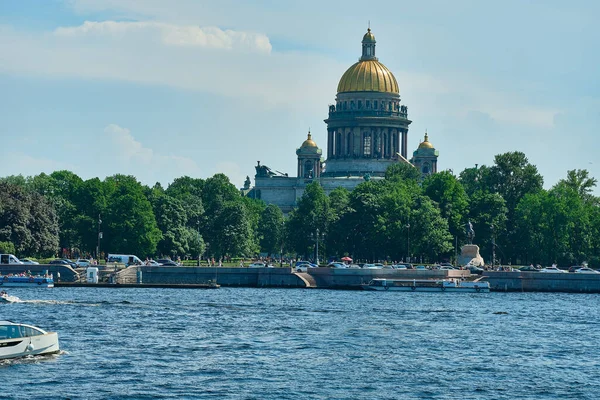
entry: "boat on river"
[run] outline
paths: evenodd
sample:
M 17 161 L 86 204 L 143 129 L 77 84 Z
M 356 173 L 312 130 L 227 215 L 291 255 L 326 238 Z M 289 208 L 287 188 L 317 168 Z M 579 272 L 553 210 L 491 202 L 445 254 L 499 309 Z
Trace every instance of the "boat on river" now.
M 479 292 L 490 292 L 490 282 L 474 281 L 464 281 L 457 279 L 405 279 L 392 279 L 378 278 L 373 280 L 368 284 L 361 287 L 366 290 L 389 291 L 404 291 L 409 292 L 413 291 L 420 292 L 460 292 L 464 293 Z
M 21 301 L 18 297 L 9 295 L 6 291 L 2 290 L 1 292 L 0 290 L 0 303 L 10 303 L 21 302 Z
M 0 359 L 5 359 L 18 358 L 31 355 L 45 355 L 57 353 L 60 351 L 58 339 L 58 334 L 55 332 L 47 332 L 37 327 L 29 325 L 17 323 L 10 321 L 0 321 Z
M 43 276 L 41 275 L 32 276 L 34 275 L 0 275 L 0 287 L 45 287 L 50 288 L 54 287 L 53 277 L 50 275 Z

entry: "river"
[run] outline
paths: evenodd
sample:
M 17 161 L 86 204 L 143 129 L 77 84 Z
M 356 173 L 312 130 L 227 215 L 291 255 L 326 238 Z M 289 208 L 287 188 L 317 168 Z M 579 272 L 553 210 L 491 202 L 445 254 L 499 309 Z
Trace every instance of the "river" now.
M 541 293 L 420 293 L 282 289 L 223 288 L 217 290 L 77 288 L 15 289 L 8 291 L 26 302 L 0 305 L 0 318 L 31 324 L 59 333 L 61 355 L 0 362 L 3 399 L 165 399 L 194 398 L 237 399 L 518 399 L 597 399 L 600 395 L 600 295 Z

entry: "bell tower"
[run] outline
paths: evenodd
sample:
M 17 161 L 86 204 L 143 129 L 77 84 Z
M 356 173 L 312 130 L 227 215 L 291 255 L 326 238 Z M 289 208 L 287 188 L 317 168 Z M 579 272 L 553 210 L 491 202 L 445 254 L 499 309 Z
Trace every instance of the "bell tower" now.
M 312 136 L 309 130 L 306 140 L 302 143 L 301 147 L 297 149 L 296 153 L 298 158 L 298 165 L 297 174 L 298 178 L 312 179 L 321 177 L 321 162 L 322 150 L 318 148 L 317 144 L 312 140 Z

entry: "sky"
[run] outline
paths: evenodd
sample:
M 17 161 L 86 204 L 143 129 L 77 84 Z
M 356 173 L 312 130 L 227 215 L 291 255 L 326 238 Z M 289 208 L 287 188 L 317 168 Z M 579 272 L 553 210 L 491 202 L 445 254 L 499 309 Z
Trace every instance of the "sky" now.
M 67 169 L 86 179 L 128 173 L 149 186 L 159 182 L 165 187 L 180 176 L 204 178 L 223 172 L 240 188 L 248 174 L 252 180 L 256 161 L 295 177 L 297 160 L 295 152 L 310 131 L 325 155 L 327 106 L 334 103 L 340 76 L 360 58 L 362 37 L 369 23 L 377 41 L 377 57 L 394 73 L 411 120 L 408 143 L 409 154 L 419 146 L 426 130 L 439 155 L 438 170 L 451 170 L 456 174 L 475 165 L 492 165 L 496 154 L 522 150 L 543 176 L 546 189 L 555 184 L 571 169 L 585 169 L 600 180 L 600 162 L 595 155 L 600 147 L 600 81 L 598 75 L 600 32 L 600 1 L 507 0 L 500 2 L 471 0 L 437 1 L 318 1 L 88 0 L 0 0 L 0 141 L 3 151 L 0 176 L 21 174 L 27 176 Z

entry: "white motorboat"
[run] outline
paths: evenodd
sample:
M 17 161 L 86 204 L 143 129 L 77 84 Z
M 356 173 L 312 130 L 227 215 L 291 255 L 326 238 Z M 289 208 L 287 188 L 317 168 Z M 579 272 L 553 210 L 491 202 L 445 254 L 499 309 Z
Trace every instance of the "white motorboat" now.
M 445 279 L 441 280 L 429 279 L 392 279 L 378 278 L 373 280 L 367 285 L 362 285 L 363 289 L 367 290 L 390 291 L 399 291 L 438 292 L 490 292 L 490 282 L 472 281 L 463 281 L 456 279 Z
M 13 303 L 22 301 L 18 298 L 19 297 L 9 295 L 6 291 L 1 291 L 0 294 L 0 303 Z
M 7 321 L 0 321 L 0 359 L 18 358 L 30 355 L 45 355 L 57 353 L 60 351 L 58 339 L 58 334 L 55 332 L 47 332 L 34 326 Z
M 19 275 L 0 275 L 0 287 L 45 287 L 50 288 L 54 287 L 54 283 L 52 275 L 48 276 L 36 275 L 37 276 L 29 275 L 31 276 Z

